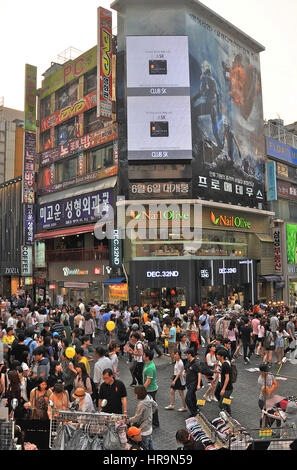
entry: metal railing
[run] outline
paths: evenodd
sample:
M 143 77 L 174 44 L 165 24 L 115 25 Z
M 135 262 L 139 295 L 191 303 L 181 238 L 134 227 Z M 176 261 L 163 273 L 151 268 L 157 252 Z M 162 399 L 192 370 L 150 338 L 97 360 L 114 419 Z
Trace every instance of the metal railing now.
M 297 135 L 296 135 L 284 128 L 284 127 L 268 122 L 264 124 L 264 130 L 265 136 L 279 141 L 289 146 L 293 147 L 297 149 Z

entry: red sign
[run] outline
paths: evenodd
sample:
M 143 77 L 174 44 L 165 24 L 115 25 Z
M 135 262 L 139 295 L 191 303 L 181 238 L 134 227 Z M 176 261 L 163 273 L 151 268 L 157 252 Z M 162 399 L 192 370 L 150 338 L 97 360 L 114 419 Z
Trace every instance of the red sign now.
M 112 12 L 99 6 L 97 13 L 98 17 L 97 34 L 97 71 L 98 75 L 97 80 L 97 116 L 103 118 L 112 119 Z
M 50 284 L 49 287 L 50 290 L 54 290 L 56 287 L 56 285 L 54 284 Z
M 45 131 L 63 122 L 95 106 L 97 102 L 97 92 L 95 91 L 71 104 L 67 106 L 61 110 L 59 110 L 52 114 L 44 118 L 41 122 L 41 132 Z
M 113 123 L 105 127 L 71 141 L 54 149 L 49 150 L 41 154 L 39 162 L 41 168 L 42 167 L 51 164 L 58 160 L 69 156 L 82 150 L 87 150 L 94 147 L 105 143 L 117 139 L 117 125 Z
M 101 273 L 101 268 L 100 267 L 96 267 L 95 269 L 94 267 L 94 274 L 96 275 L 100 275 Z

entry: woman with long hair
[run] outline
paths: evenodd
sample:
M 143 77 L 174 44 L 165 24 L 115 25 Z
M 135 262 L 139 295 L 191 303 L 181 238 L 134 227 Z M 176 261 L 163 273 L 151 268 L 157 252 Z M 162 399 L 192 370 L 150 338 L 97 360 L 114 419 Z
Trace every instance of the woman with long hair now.
M 50 389 L 52 389 L 56 383 L 61 382 L 59 383 L 63 383 L 63 377 L 62 366 L 60 362 L 56 360 L 55 360 L 51 362 L 50 367 L 49 375 L 48 380 L 48 384 Z
M 76 367 L 76 372 L 77 374 L 74 380 L 74 387 L 75 389 L 80 388 L 84 389 L 85 391 L 91 395 L 92 395 L 92 387 L 91 380 L 87 372 L 85 365 L 83 363 L 79 363 Z
M 32 415 L 31 414 L 32 419 L 48 420 L 48 410 L 49 398 L 51 394 L 51 390 L 49 390 L 47 381 L 44 377 L 39 377 L 36 382 L 36 387 L 31 391 L 30 396 L 30 400 Z
M 199 339 L 199 329 L 197 323 L 197 319 L 195 315 L 193 315 L 190 319 L 187 326 L 187 333 L 189 337 L 190 343 L 190 348 L 194 349 L 196 356 L 200 346 Z
M 231 342 L 231 358 L 233 359 L 236 349 L 237 342 L 238 330 L 236 326 L 236 321 L 232 319 L 230 322 L 230 323 L 227 330 L 227 340 L 228 338 Z
M 21 383 L 17 370 L 12 370 L 8 372 L 8 379 L 9 383 L 5 397 L 7 400 L 6 405 L 8 408 L 9 415 L 11 416 L 13 411 L 13 400 L 17 399 L 17 405 L 15 409 L 13 414 L 15 419 L 23 419 L 27 416 L 28 412 L 28 406 L 22 396 Z

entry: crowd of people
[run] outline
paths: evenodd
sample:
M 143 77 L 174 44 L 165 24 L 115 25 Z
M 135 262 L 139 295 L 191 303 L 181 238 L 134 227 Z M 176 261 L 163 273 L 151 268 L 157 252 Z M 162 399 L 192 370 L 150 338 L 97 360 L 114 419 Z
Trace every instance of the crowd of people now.
M 127 423 L 127 439 L 133 449 L 154 450 L 153 430 L 160 426 L 158 410 L 158 381 L 155 357 L 168 357 L 168 361 L 173 367 L 166 411 L 175 411 L 176 391 L 179 397 L 178 413 L 189 412 L 191 418 L 197 415 L 197 392 L 204 390 L 202 398 L 206 402 L 216 401 L 220 410 L 226 410 L 231 416 L 231 400 L 237 376 L 236 360 L 248 364 L 254 354 L 261 361 L 262 373 L 268 374 L 273 362 L 280 364 L 285 360 L 287 351 L 295 347 L 296 317 L 286 307 L 276 308 L 260 302 L 246 310 L 237 301 L 231 309 L 206 302 L 186 308 L 177 303 L 169 309 L 158 305 L 123 307 L 102 304 L 95 299 L 86 305 L 81 298 L 76 308 L 65 304 L 60 307 L 51 305 L 48 301 L 34 304 L 30 296 L 15 296 L 9 299 L 0 296 L 0 342 L 0 397 L 17 423 L 27 419 L 44 421 L 54 419 L 59 410 L 73 409 L 84 412 L 100 412 L 124 415 Z M 129 386 L 134 388 L 137 405 L 133 416 L 127 415 L 127 385 L 120 379 L 119 362 L 120 357 L 125 358 L 130 371 L 131 379 Z M 184 443 L 187 429 L 178 429 L 177 435 L 178 444 L 190 445 L 188 440 Z M 262 410 L 268 391 L 260 393 L 259 406 Z M 269 378 L 270 394 L 274 392 L 273 379 Z

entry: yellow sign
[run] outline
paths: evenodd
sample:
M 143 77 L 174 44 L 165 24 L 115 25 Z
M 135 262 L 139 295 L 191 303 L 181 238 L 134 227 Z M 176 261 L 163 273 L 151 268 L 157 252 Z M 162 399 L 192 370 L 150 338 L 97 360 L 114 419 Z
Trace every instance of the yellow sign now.
M 231 403 L 231 399 L 224 398 L 222 401 L 223 405 L 224 404 L 230 405 Z
M 259 436 L 261 437 L 272 436 L 272 429 L 264 429 L 259 431 Z
M 112 300 L 117 300 L 128 301 L 128 286 L 125 282 L 125 284 L 111 285 L 109 287 L 109 291 L 108 293 L 110 303 L 112 298 Z
M 204 406 L 206 402 L 204 401 L 206 400 L 197 400 L 197 405 L 202 406 Z

